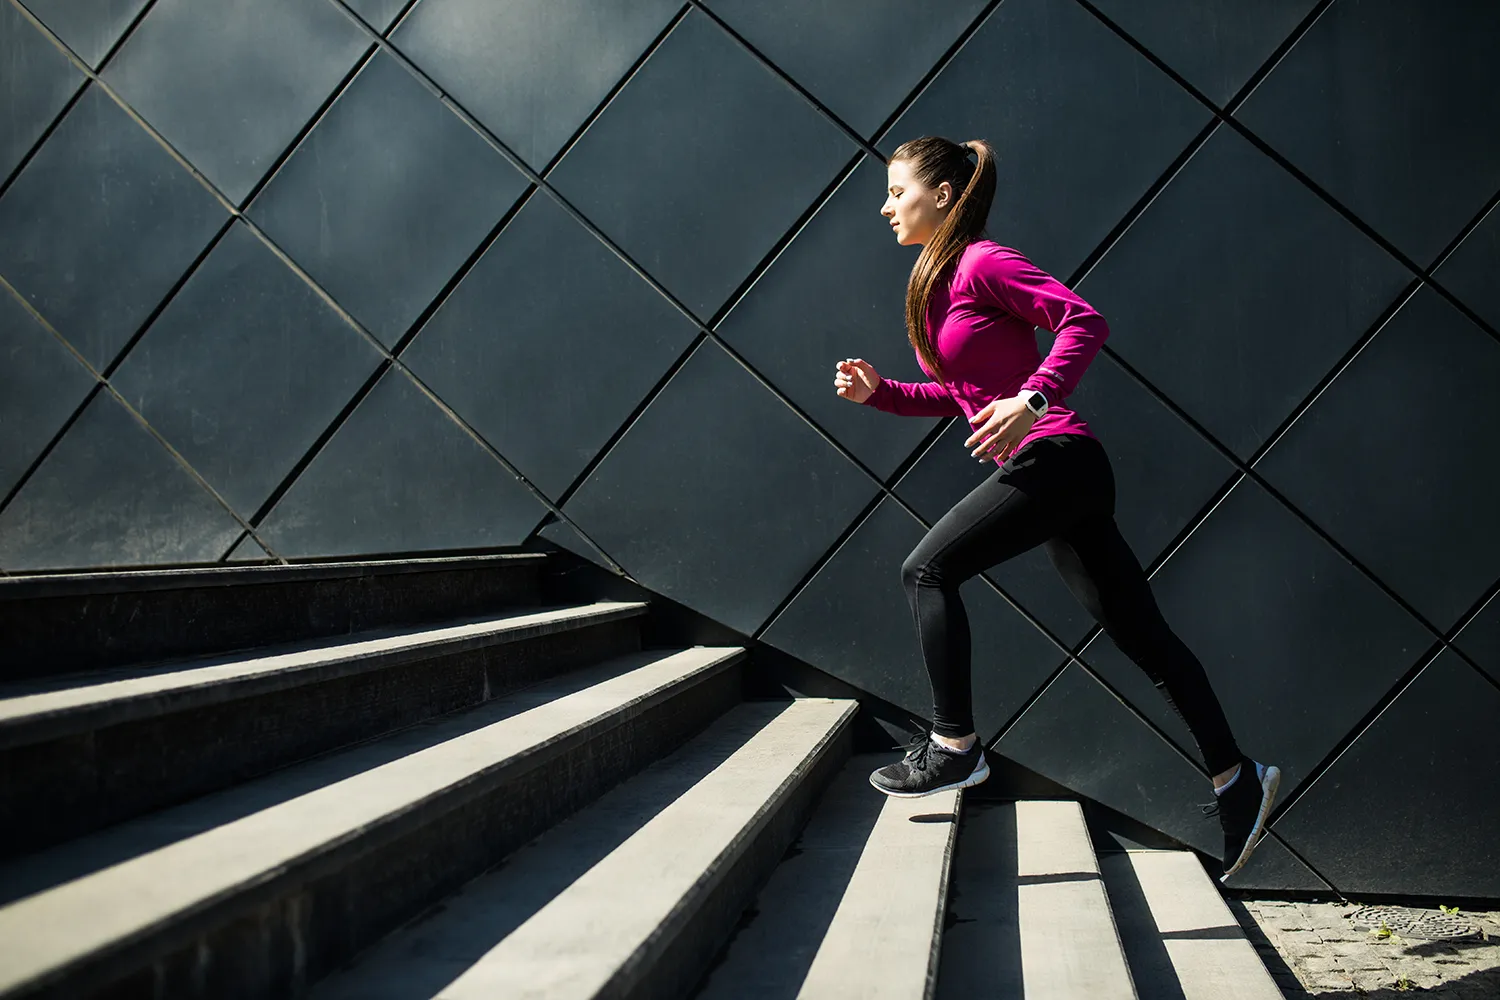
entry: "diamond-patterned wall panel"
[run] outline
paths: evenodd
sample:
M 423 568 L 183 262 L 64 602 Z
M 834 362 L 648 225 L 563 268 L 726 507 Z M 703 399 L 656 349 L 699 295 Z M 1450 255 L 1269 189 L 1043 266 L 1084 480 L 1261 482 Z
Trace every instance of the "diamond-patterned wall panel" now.
M 900 0 L 712 0 L 706 4 L 750 43 L 862 136 L 869 138 L 909 94 L 984 7 L 983 0 L 964 0 L 925 6 L 918 12 Z
M 386 33 L 393 22 L 414 0 L 344 0 L 347 6 L 378 32 Z
M 1498 682 L 1500 682 L 1500 593 L 1491 598 L 1476 617 L 1468 623 L 1455 639 L 1455 644 L 1472 658 Z
M 97 86 L 90 86 L 0 199 L 0 274 L 97 369 L 105 369 L 228 218 L 222 206 L 195 178 Z
M 1337 199 L 1424 267 L 1458 234 L 1500 186 L 1500 66 L 1494 58 L 1495 39 L 1500 37 L 1500 4 L 1463 2 L 1414 5 L 1403 0 L 1341 0 L 1329 7 L 1235 115 Z
M 242 531 L 241 525 L 107 392 L 99 392 L 0 515 L 0 563 L 13 571 L 215 561 Z
M 1222 107 L 1242 88 L 1302 19 L 1316 6 L 1316 0 L 1258 0 L 1254 4 L 1235 0 L 1093 0 L 1098 9 L 1211 100 Z
M 1264 836 L 1246 866 L 1232 876 L 1226 884 L 1232 888 L 1246 890 L 1265 890 L 1279 894 L 1290 890 L 1301 892 L 1334 894 L 1336 891 L 1291 852 L 1275 835 Z
M 1421 893 L 1428 896 L 1500 897 L 1500 871 L 1476 860 L 1494 857 L 1494 831 L 1500 828 L 1500 796 L 1493 795 L 1490 776 L 1500 769 L 1500 743 L 1495 740 L 1495 720 L 1500 717 L 1500 689 L 1447 651 L 1430 664 L 1272 827 L 1343 893 Z
M 96 383 L 86 368 L 10 293 L 0 288 L 0 429 L 0 498 L 7 494 Z
M 411 369 L 540 489 L 556 500 L 698 334 L 697 327 L 547 195 L 531 198 L 402 354 Z
M 236 510 L 254 513 L 375 370 L 381 359 L 378 350 L 286 265 L 259 238 L 238 222 L 227 232 L 122 362 L 111 383 Z
M 854 154 L 854 144 L 696 9 L 683 19 L 550 174 L 559 191 L 701 319 L 711 319 L 729 295 Z
M 149 0 L 23 0 L 24 4 L 87 64 L 96 69 L 104 58 L 146 5 Z
M 14 6 L 0 3 L 0 95 L 4 96 L 0 109 L 0 183 L 10 174 L 49 126 L 86 78 L 60 49 L 44 35 Z
M 713 343 L 704 341 L 570 499 L 563 510 L 613 558 L 644 585 L 749 635 L 756 631 L 875 494 L 877 486 Z
M 375 54 L 252 203 L 248 215 L 365 327 L 392 347 L 528 186 L 523 176 L 391 55 Z
M 1080 292 L 1110 320 L 1110 346 L 1240 457 L 1248 459 L 1413 279 L 1407 270 L 1232 129 L 1220 127 L 1080 285 Z
M 353 555 L 375 551 L 408 552 L 515 545 L 525 538 L 540 522 L 546 510 L 531 492 L 399 370 L 388 370 L 266 517 L 258 532 L 279 555 L 290 557 Z
M 1500 342 L 1484 333 L 1431 289 L 1419 290 L 1258 464 L 1257 470 L 1441 629 L 1451 626 L 1493 584 L 1500 566 L 1500 524 L 1493 516 L 1495 495 L 1500 495 L 1500 468 L 1493 462 L 1494 442 L 1500 435 L 1500 415 L 1492 404 L 1500 377 Z M 1413 397 L 1435 388 L 1430 406 L 1412 406 Z
M 233 203 L 240 203 L 370 45 L 368 36 L 329 0 L 158 0 L 104 71 L 103 78 Z
M 1174 626 L 1203 659 L 1247 750 L 1289 769 L 1283 818 L 1235 885 L 1260 890 L 1493 893 L 1489 844 L 1428 818 L 1494 825 L 1500 778 L 1472 720 L 1495 715 L 1500 562 L 1492 403 L 1500 380 L 1500 137 L 1496 5 L 1385 0 L 964 0 L 919 8 L 883 0 L 589 2 L 585 0 L 0 0 L 0 565 L 9 573 L 563 546 L 921 718 L 931 695 L 898 570 L 924 530 L 994 469 L 966 458 L 964 421 L 900 418 L 847 403 L 832 391 L 834 362 L 858 355 L 901 381 L 921 378 L 904 332 L 903 295 L 916 250 L 895 245 L 881 217 L 886 153 L 922 134 L 992 141 L 999 169 L 987 234 L 1078 287 L 1109 321 L 1113 336 L 1069 400 L 1106 446 L 1116 478 L 1116 520 Z M 1095 630 L 1039 545 L 966 583 L 979 729 L 1021 764 L 1214 854 L 1219 844 L 1191 739 L 1142 672 Z M 1437 846 L 1412 865 L 1329 832 L 1400 825 Z M 1450 647 L 1397 698 L 1394 688 L 1447 640 Z M 1428 288 L 1402 298 L 1450 245 Z M 1375 816 L 1388 786 L 1411 801 Z M 233 224 L 220 197 L 248 207 Z
M 934 418 L 897 417 L 837 396 L 832 390 L 835 362 L 847 358 L 865 358 L 884 376 L 903 381 L 926 381 L 904 333 L 904 289 L 915 254 L 897 243 L 879 210 L 884 201 L 885 169 L 867 157 L 845 181 L 717 326 L 718 334 L 832 436 L 844 444 L 878 476 L 889 477 L 939 422 Z
M 931 718 L 932 697 L 901 579 L 902 562 L 923 537 L 923 527 L 894 501 L 887 497 L 765 631 L 765 641 L 910 711 L 916 718 Z M 976 731 L 987 740 L 1023 705 L 1028 697 L 1062 662 L 1063 653 L 1020 616 L 982 580 L 971 580 L 960 588 L 960 598 L 972 626 L 971 674 Z
M 272 556 L 254 538 L 247 534 L 241 538 L 226 556 L 224 561 L 231 563 L 247 563 L 272 561 Z
M 544 168 L 682 6 L 675 0 L 636 0 L 621 4 L 600 4 L 591 0 L 421 0 L 391 36 L 397 46 L 522 159 L 539 171 Z
M 925 134 L 944 135 L 956 141 L 986 138 L 998 156 L 998 186 L 988 230 L 997 243 L 1018 248 L 1042 268 L 1065 280 L 1209 121 L 1211 113 L 1073 0 L 1005 0 L 877 146 L 887 155 L 903 142 Z
M 1456 296 L 1494 330 L 1500 331 L 1500 282 L 1495 279 L 1500 273 L 1500 206 L 1494 207 L 1434 273 L 1434 278 Z

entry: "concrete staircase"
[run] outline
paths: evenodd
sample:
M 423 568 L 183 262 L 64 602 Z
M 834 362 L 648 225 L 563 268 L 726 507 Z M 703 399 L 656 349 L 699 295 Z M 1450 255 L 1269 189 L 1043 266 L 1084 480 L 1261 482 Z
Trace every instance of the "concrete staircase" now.
M 642 648 L 649 607 L 642 601 L 559 602 L 542 555 L 0 581 L 0 997 L 102 998 L 640 998 L 1197 997 L 1272 998 L 1280 996 L 1193 854 L 1165 851 L 1096 856 L 1077 802 L 886 798 L 868 787 L 867 773 L 895 755 L 852 756 L 854 702 L 834 699 L 744 700 L 741 647 Z M 175 659 L 147 662 L 144 651 L 164 649 Z

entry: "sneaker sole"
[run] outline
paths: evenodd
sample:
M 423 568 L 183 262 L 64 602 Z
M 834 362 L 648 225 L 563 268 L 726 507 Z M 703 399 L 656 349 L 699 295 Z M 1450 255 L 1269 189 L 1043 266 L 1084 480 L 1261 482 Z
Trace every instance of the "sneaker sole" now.
M 935 787 L 931 789 L 922 791 L 898 791 L 887 788 L 877 783 L 873 772 L 870 778 L 870 785 L 888 796 L 906 798 L 922 797 L 939 793 L 945 791 L 970 787 L 983 782 L 990 776 L 990 769 L 987 760 L 981 759 L 981 766 L 976 768 L 972 773 L 963 780 Z
M 1261 805 L 1255 822 L 1244 847 L 1233 865 L 1220 876 L 1219 881 L 1224 883 L 1247 863 L 1264 832 L 1265 821 L 1273 803 L 1278 789 L 1281 773 L 1278 767 L 1268 765 L 1262 783 L 1263 792 Z

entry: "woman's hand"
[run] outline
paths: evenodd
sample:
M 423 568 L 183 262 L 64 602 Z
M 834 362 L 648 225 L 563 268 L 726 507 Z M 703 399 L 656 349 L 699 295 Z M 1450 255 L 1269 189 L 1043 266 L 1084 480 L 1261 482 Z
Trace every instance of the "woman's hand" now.
M 837 394 L 856 403 L 863 404 L 880 384 L 881 378 L 872 366 L 862 359 L 846 359 L 837 364 L 834 383 Z
M 971 455 L 980 461 L 1007 458 L 1030 430 L 1036 417 L 1019 397 L 1002 397 L 994 400 L 970 418 L 971 425 L 978 423 L 983 425 L 965 441 L 965 446 L 972 449 Z

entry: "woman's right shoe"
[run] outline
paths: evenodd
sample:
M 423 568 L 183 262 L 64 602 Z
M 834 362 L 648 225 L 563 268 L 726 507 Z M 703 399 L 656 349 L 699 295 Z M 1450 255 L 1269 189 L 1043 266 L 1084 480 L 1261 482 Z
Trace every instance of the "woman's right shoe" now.
M 1224 883 L 1247 862 L 1264 832 L 1265 824 L 1279 786 L 1280 770 L 1273 765 L 1265 765 L 1243 758 L 1239 775 L 1216 797 L 1216 801 L 1203 807 L 1204 814 L 1219 817 L 1225 838 L 1223 861 L 1224 870 L 1219 880 Z
M 989 777 L 990 772 L 982 744 L 977 740 L 968 751 L 953 750 L 933 742 L 927 732 L 915 734 L 903 759 L 871 772 L 870 783 L 885 794 L 898 797 L 916 797 L 979 784 Z

